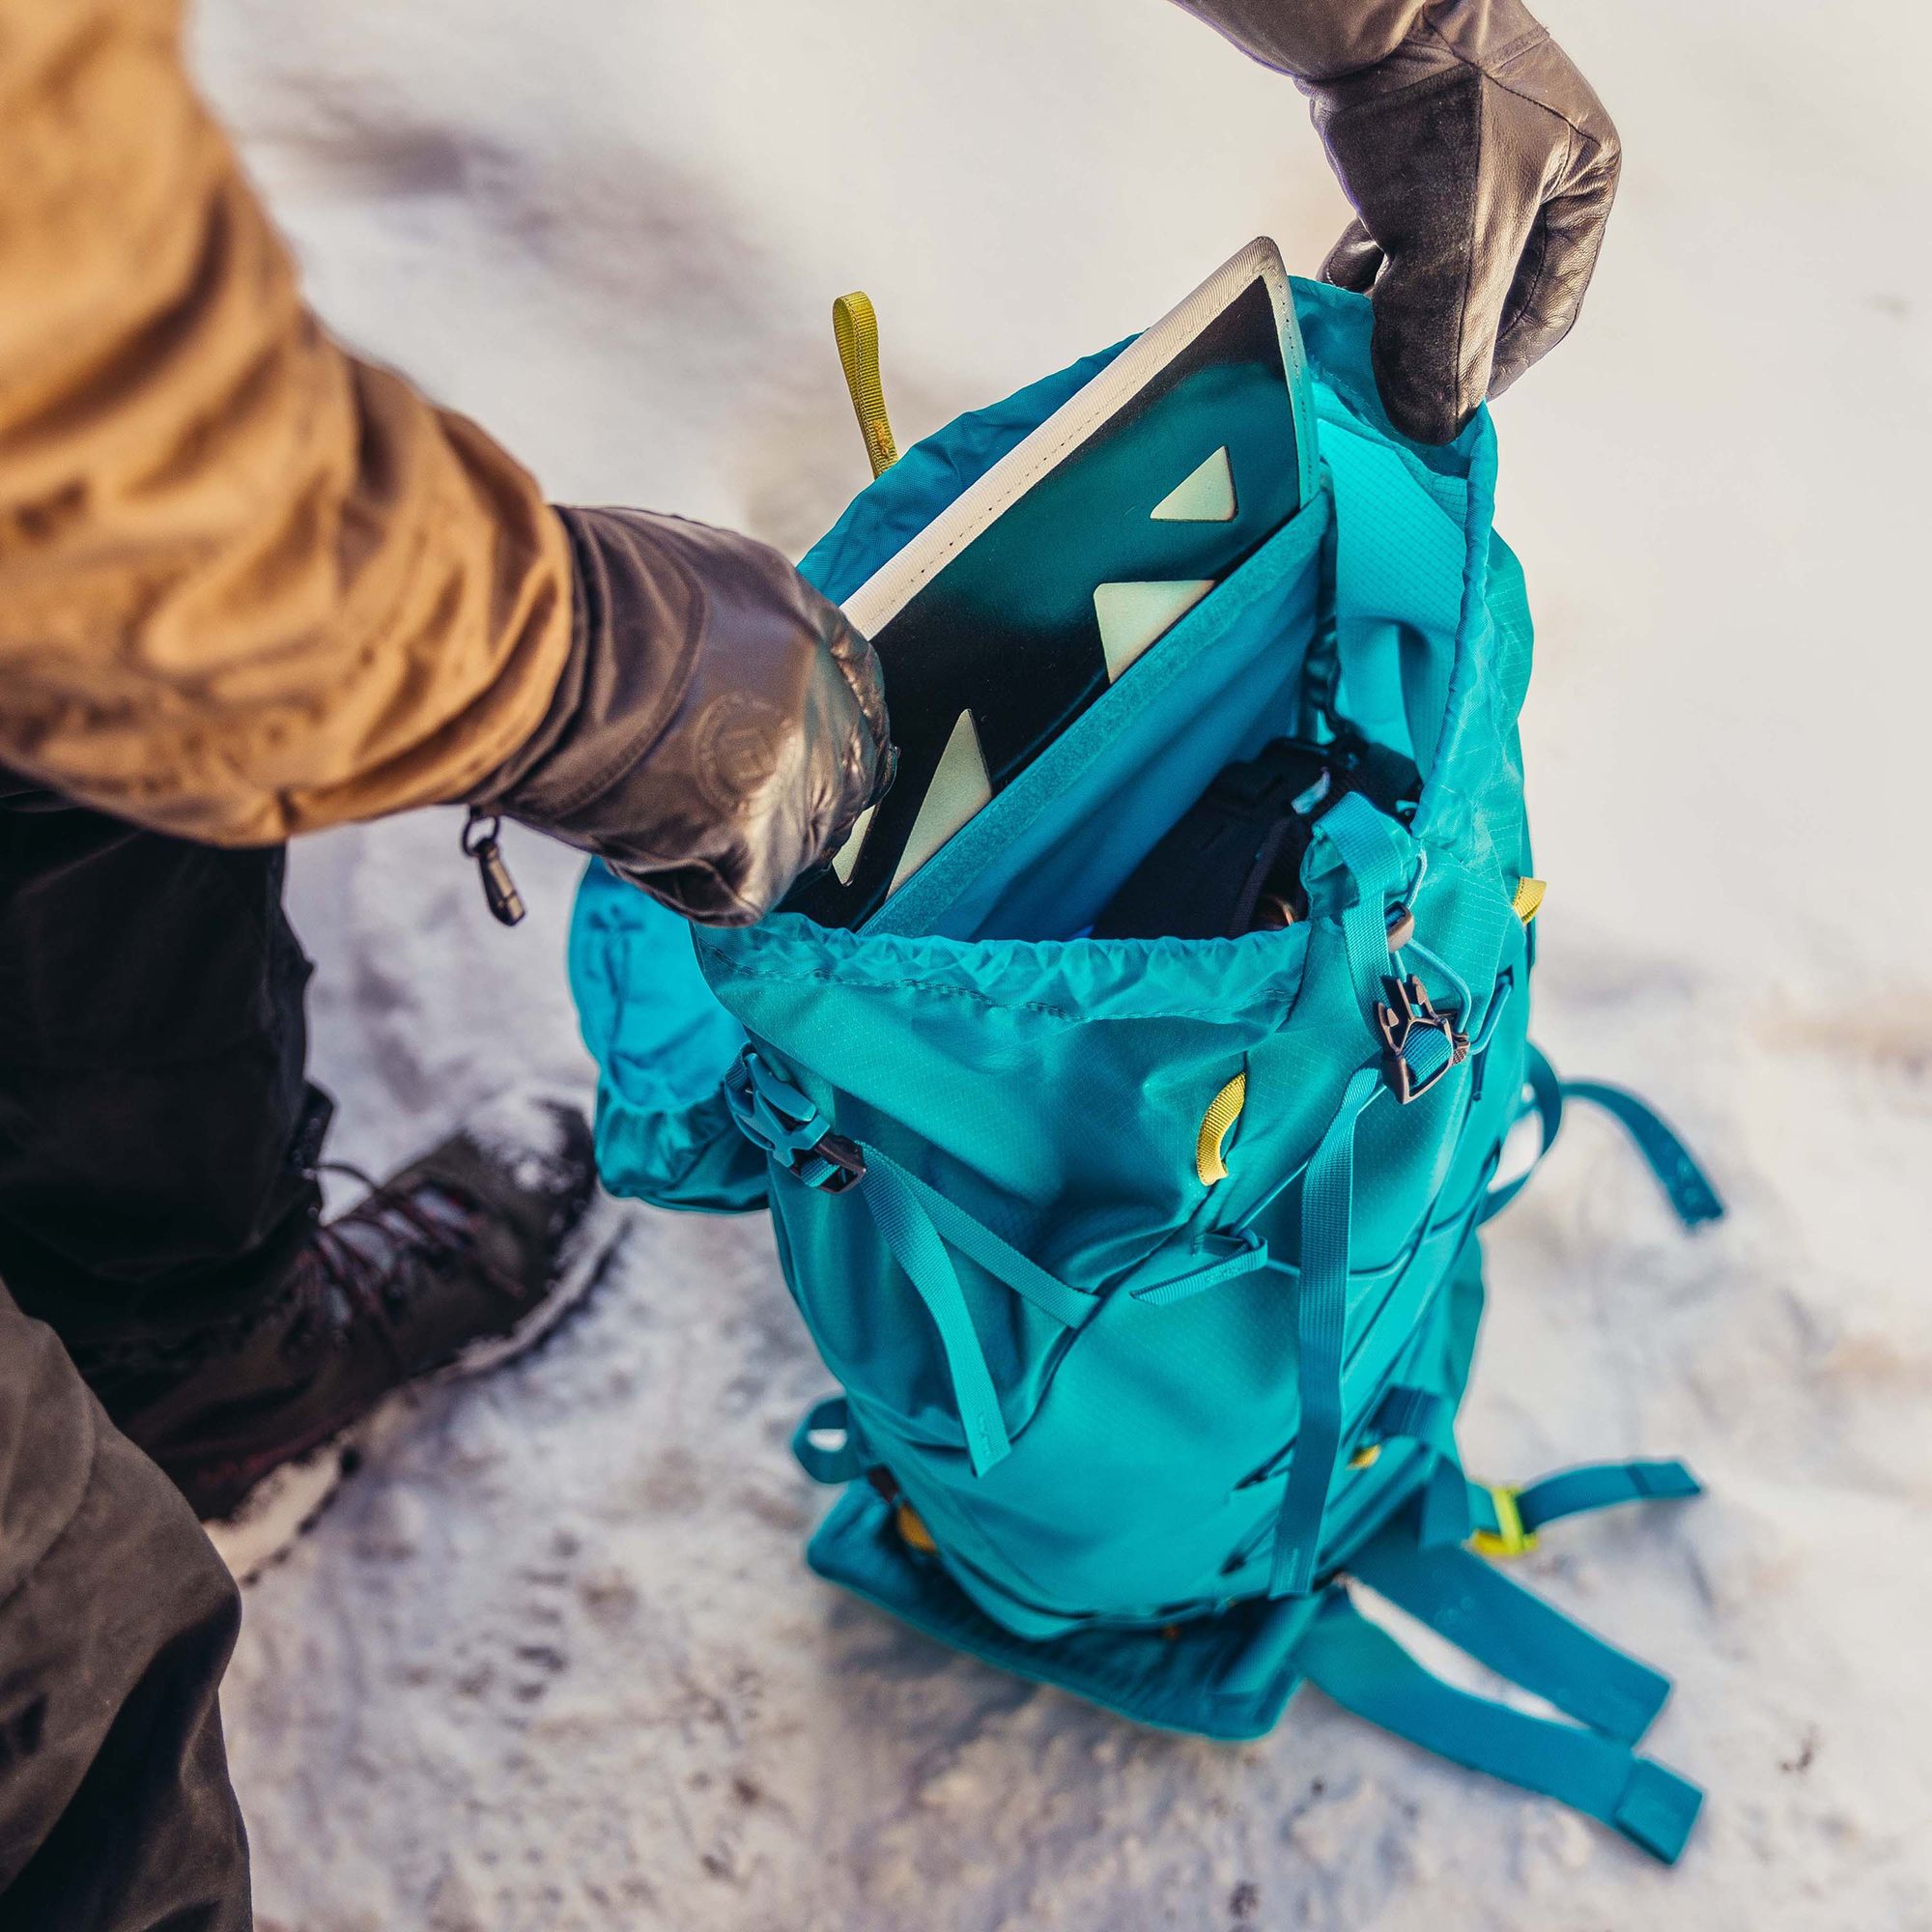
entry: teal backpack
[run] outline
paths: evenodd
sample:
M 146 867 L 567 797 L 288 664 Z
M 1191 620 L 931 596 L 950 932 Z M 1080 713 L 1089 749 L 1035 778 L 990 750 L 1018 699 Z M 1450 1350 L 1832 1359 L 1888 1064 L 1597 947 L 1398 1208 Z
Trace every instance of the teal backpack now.
M 1497 1179 L 1505 1141 L 1520 1120 L 1548 1151 L 1567 1097 L 1597 1101 L 1628 1126 L 1688 1227 L 1722 1208 L 1671 1131 L 1620 1090 L 1560 1083 L 1526 1038 L 1535 904 L 1517 726 L 1532 639 L 1520 566 L 1491 528 L 1495 450 L 1487 412 L 1443 450 L 1403 441 L 1376 398 L 1365 299 L 1301 282 L 1293 291 L 1316 388 L 1322 486 L 1315 500 L 1201 603 L 856 933 L 780 914 L 742 931 L 696 931 L 593 866 L 575 911 L 570 965 L 586 1041 L 601 1065 L 597 1151 L 610 1188 L 677 1209 L 770 1212 L 785 1278 L 839 1392 L 804 1416 L 793 1446 L 809 1474 L 842 1491 L 807 1552 L 814 1570 L 943 1641 L 1145 1722 L 1234 1741 L 1266 1733 L 1302 1679 L 1386 1729 L 1600 1819 L 1663 1861 L 1679 1855 L 1701 1802 L 1695 1786 L 1635 1751 L 1668 1682 L 1524 1591 L 1495 1567 L 1558 1519 L 1616 1503 L 1697 1492 L 1676 1462 L 1586 1465 L 1518 1490 L 1466 1480 L 1454 1433 L 1483 1305 L 1479 1229 L 1523 1183 Z M 1302 869 L 1311 916 L 1280 930 L 1205 941 L 1080 938 L 1139 861 L 1224 767 L 1286 733 L 1323 734 L 1347 725 L 1413 761 L 1425 784 L 1407 824 L 1349 793 L 1319 821 Z M 801 567 L 834 600 L 847 594 L 1103 365 L 1110 351 L 952 423 L 884 470 Z M 1356 1581 L 1575 1721 L 1490 1702 L 1430 1675 L 1356 1605 Z

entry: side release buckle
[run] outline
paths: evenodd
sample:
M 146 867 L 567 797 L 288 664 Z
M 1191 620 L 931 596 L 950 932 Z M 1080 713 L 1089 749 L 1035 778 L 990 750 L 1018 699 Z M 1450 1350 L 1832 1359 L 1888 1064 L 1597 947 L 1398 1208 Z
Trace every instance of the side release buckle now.
M 1401 1103 L 1406 1105 L 1429 1092 L 1452 1067 L 1463 1063 L 1469 1051 L 1467 1037 L 1455 1028 L 1456 1013 L 1436 1010 L 1420 980 L 1412 975 L 1386 980 L 1392 1003 L 1377 1005 L 1376 1019 L 1384 1045 L 1383 1073 Z

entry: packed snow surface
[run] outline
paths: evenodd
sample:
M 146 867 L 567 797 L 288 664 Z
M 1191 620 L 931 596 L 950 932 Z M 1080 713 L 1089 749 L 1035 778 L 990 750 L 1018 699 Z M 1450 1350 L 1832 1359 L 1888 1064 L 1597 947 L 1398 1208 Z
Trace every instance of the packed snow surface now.
M 1881 1932 L 1932 1925 L 1932 1013 L 1922 826 L 1927 313 L 1924 8 L 1552 0 L 1543 10 L 1619 119 L 1630 165 L 1595 293 L 1575 339 L 1500 404 L 1503 528 L 1527 564 L 1540 660 L 1525 729 L 1546 908 L 1538 1030 L 1560 1065 L 1639 1085 L 1708 1156 L 1733 1218 L 1687 1240 L 1610 1129 L 1585 1117 L 1492 1242 L 1492 1313 L 1464 1431 L 1474 1466 L 1506 1477 L 1605 1455 L 1684 1454 L 1711 1486 L 1705 1501 L 1571 1523 L 1520 1565 L 1532 1584 L 1678 1679 L 1654 1748 L 1711 1791 L 1700 1835 L 1673 1873 L 1563 1811 L 1419 1755 L 1304 1693 L 1272 1739 L 1236 1750 L 1143 1732 L 936 1648 L 816 1582 L 796 1553 L 821 1504 L 783 1448 L 800 1405 L 826 1386 L 778 1275 L 767 1227 L 637 1211 L 617 1278 L 533 1361 L 429 1402 L 295 1557 L 254 1590 L 226 1704 L 268 1932 L 1135 1932 L 1151 1927 Z M 901 442 L 1152 318 L 1258 231 L 1310 271 L 1346 214 L 1293 90 L 1158 0 L 592 0 L 539 10 L 516 0 L 203 0 L 198 59 L 338 330 L 497 430 L 562 498 L 677 508 L 803 549 L 865 478 L 827 327 L 832 297 L 866 287 L 883 318 L 888 390 Z M 559 951 L 576 864 L 529 836 L 505 841 L 532 917 L 496 928 L 445 811 L 311 841 L 295 861 L 295 912 L 317 961 L 315 1062 L 342 1101 L 338 1151 L 371 1167 L 403 1157 L 502 1089 L 537 1080 L 587 1091 Z

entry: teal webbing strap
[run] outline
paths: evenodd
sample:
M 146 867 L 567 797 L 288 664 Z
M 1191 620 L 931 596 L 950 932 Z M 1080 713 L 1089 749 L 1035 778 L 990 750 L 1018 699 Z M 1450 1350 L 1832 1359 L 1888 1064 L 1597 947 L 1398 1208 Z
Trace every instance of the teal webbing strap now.
M 1630 1092 L 1605 1083 L 1578 1080 L 1562 1085 L 1566 1098 L 1590 1102 L 1610 1114 L 1623 1126 L 1641 1152 L 1684 1225 L 1689 1229 L 1722 1217 L 1724 1207 L 1714 1186 L 1673 1129 L 1646 1103 Z
M 885 1242 L 922 1298 L 939 1333 L 975 1473 L 983 1475 L 1009 1453 L 1010 1443 L 997 1395 L 961 1286 L 943 1240 L 899 1170 L 867 1151 L 868 1172 L 860 1191 Z
M 1403 1057 L 1409 1065 L 1411 1076 L 1419 1089 L 1438 1076 L 1452 1061 L 1454 1050 L 1449 1037 L 1439 1030 L 1426 1029 L 1410 1034 L 1403 1048 Z
M 1245 1234 L 1208 1236 L 1230 1251 L 1214 1257 L 1191 1270 L 1129 1288 L 1132 1298 L 1151 1307 L 1168 1307 L 1229 1280 L 1270 1265 L 1268 1247 L 1257 1235 Z
M 1463 1542 L 1472 1530 L 1468 1483 L 1462 1473 L 1455 1435 L 1456 1403 L 1440 1392 L 1398 1384 L 1387 1390 L 1370 1422 L 1370 1435 L 1381 1439 L 1399 1438 L 1416 1441 L 1432 1452 L 1432 1464 L 1421 1494 L 1418 1539 L 1424 1548 Z
M 1082 1326 L 1097 1309 L 1098 1298 L 1070 1287 L 1042 1268 L 936 1189 L 869 1144 L 860 1144 L 868 1173 L 857 1191 L 867 1194 L 873 1173 L 882 1173 L 921 1209 L 948 1245 L 972 1260 L 1066 1327 Z
M 1405 881 L 1404 863 L 1393 825 L 1357 793 L 1349 792 L 1315 824 L 1314 836 L 1329 842 L 1355 884 L 1355 900 L 1342 915 L 1342 925 L 1350 970 L 1367 1023 L 1373 1028 L 1375 1008 L 1383 999 L 1383 981 L 1390 972 L 1387 916 L 1387 895 Z
M 1401 1437 L 1422 1443 L 1441 1454 L 1455 1455 L 1454 1434 L 1455 1401 L 1441 1392 L 1397 1383 L 1388 1388 L 1376 1408 L 1370 1424 L 1371 1435 L 1378 1438 Z
M 1683 1224 L 1689 1229 L 1722 1217 L 1725 1208 L 1713 1184 L 1676 1133 L 1652 1107 L 1631 1092 L 1604 1082 L 1560 1080 L 1546 1056 L 1532 1044 L 1526 1049 L 1525 1077 L 1528 1107 L 1538 1118 L 1542 1134 L 1539 1149 L 1527 1171 L 1491 1190 L 1479 1218 L 1486 1222 L 1516 1199 L 1560 1132 L 1566 1100 L 1584 1100 L 1605 1111 L 1622 1125 L 1645 1160 Z
M 838 1395 L 820 1399 L 801 1417 L 791 1439 L 791 1451 L 804 1472 L 815 1482 L 828 1485 L 845 1484 L 863 1473 L 864 1462 L 852 1428 L 845 1397 Z M 813 1437 L 836 1435 L 841 1439 L 836 1446 L 816 1441 Z
M 1413 1518 L 1400 1518 L 1348 1561 L 1350 1573 L 1497 1674 L 1543 1697 L 1564 1713 L 1629 1746 L 1642 1737 L 1669 1694 L 1669 1680 L 1594 1634 L 1467 1550 L 1455 1547 L 1425 1549 L 1418 1545 Z
M 1082 1326 L 1099 1305 L 1096 1297 L 1083 1293 L 1050 1274 L 945 1196 L 870 1144 L 859 1143 L 867 1172 L 854 1190 L 865 1201 L 883 1238 L 925 1304 L 940 1333 L 976 1473 L 983 1474 L 1009 1452 L 1010 1445 L 994 1387 L 949 1248 L 967 1257 L 1053 1318 L 1071 1327 Z
M 1454 1432 L 1456 1406 L 1445 1394 L 1399 1383 L 1386 1390 L 1369 1423 L 1368 1435 L 1375 1439 L 1402 1438 L 1416 1441 L 1434 1452 L 1437 1460 L 1423 1490 L 1418 1541 L 1423 1548 L 1465 1542 L 1473 1532 L 1502 1530 L 1493 1489 L 1468 1480 L 1462 1472 Z M 1533 1536 L 1540 1527 L 1568 1517 L 1637 1501 L 1686 1499 L 1702 1493 L 1702 1486 L 1682 1461 L 1663 1459 L 1578 1465 L 1509 1492 L 1517 1533 Z
M 1515 992 L 1516 981 L 1514 968 L 1504 970 L 1493 988 L 1479 1029 L 1471 1043 L 1471 1058 L 1478 1058 L 1487 1052 L 1501 1017 Z
M 1378 1063 L 1351 1074 L 1338 1111 L 1303 1173 L 1296 1314 L 1299 1412 L 1294 1449 L 1276 1524 L 1269 1589 L 1273 1596 L 1306 1595 L 1312 1588 L 1342 1433 L 1342 1373 L 1352 1207 L 1355 1135 L 1359 1117 L 1387 1084 Z M 1387 900 L 1406 876 L 1397 829 L 1357 793 L 1348 793 L 1316 823 L 1315 836 L 1329 842 L 1351 878 L 1356 894 L 1341 920 L 1352 980 L 1370 1030 L 1390 970 Z M 1417 1037 L 1412 1045 L 1418 1058 L 1431 1050 L 1429 1041 Z
M 1445 959 L 1419 941 L 1411 938 L 1405 949 L 1434 970 L 1439 978 L 1447 982 L 1449 989 L 1447 997 L 1435 999 L 1434 1003 L 1440 1010 L 1454 1010 L 1460 1030 L 1466 1032 L 1473 1020 L 1472 1000 L 1467 983 Z
M 948 1244 L 1068 1327 L 1082 1325 L 1098 1303 L 1057 1279 L 871 1145 L 845 1144 L 844 1151 L 863 1155 L 864 1169 L 856 1173 L 819 1151 L 832 1145 L 829 1124 L 803 1093 L 748 1048 L 725 1079 L 725 1097 L 738 1127 L 805 1185 L 818 1187 L 842 1179 L 861 1192 L 885 1243 L 920 1295 L 939 1333 L 974 1469 L 983 1475 L 1011 1450 L 997 1394 Z M 810 1470 L 801 1444 L 809 1424 L 794 1440 L 794 1449 Z
M 1305 1674 L 1338 1704 L 1382 1728 L 1453 1761 L 1556 1800 L 1607 1825 L 1664 1862 L 1674 1862 L 1685 1845 L 1702 1802 L 1696 1786 L 1602 1733 L 1524 1714 L 1450 1687 L 1415 1662 L 1393 1638 L 1361 1616 L 1339 1588 L 1329 1594 L 1313 1628 L 1296 1650 L 1296 1662 Z
M 1524 1172 L 1491 1189 L 1478 1217 L 1478 1225 L 1485 1223 L 1510 1205 L 1522 1190 L 1555 1142 L 1563 1122 L 1564 1089 L 1548 1060 L 1533 1043 L 1526 1045 L 1524 1075 L 1527 1105 L 1522 1112 L 1534 1111 L 1540 1125 L 1540 1142 L 1534 1157 Z
M 1423 1490 L 1420 1508 L 1418 1542 L 1427 1548 L 1463 1544 L 1477 1527 L 1473 1502 L 1479 1487 L 1466 1480 L 1453 1445 L 1447 1450 L 1438 1454 Z M 1491 1501 L 1487 1492 L 1481 1492 L 1485 1502 Z
M 1352 1208 L 1355 1136 L 1359 1117 L 1386 1087 L 1378 1065 L 1359 1068 L 1349 1081 L 1339 1111 L 1306 1168 L 1301 1205 L 1300 1269 L 1296 1308 L 1299 1416 L 1290 1473 L 1276 1523 L 1270 1595 L 1304 1595 L 1312 1588 L 1326 1504 L 1339 1450 L 1342 1427 L 1342 1369 Z
M 1493 988 L 1478 1032 L 1472 1039 L 1469 1056 L 1473 1070 L 1470 1091 L 1471 1106 L 1481 1100 L 1484 1094 L 1488 1065 L 1488 1052 L 1500 1019 L 1515 993 L 1515 969 L 1505 969 Z
M 1689 1499 L 1702 1493 L 1702 1485 L 1680 1460 L 1658 1460 L 1589 1464 L 1559 1472 L 1512 1492 L 1522 1531 L 1529 1533 L 1563 1518 L 1637 1501 Z M 1477 1485 L 1469 1486 L 1474 1528 L 1496 1528 L 1492 1492 Z
M 1099 1296 L 1083 1293 L 1052 1276 L 949 1199 L 867 1143 L 861 1146 L 868 1165 L 885 1169 L 916 1197 L 949 1246 L 976 1261 L 997 1278 L 1068 1327 L 1081 1327 L 1100 1306 Z M 1132 1297 L 1155 1308 L 1172 1305 L 1226 1281 L 1270 1265 L 1268 1247 L 1256 1235 L 1209 1236 L 1206 1244 L 1216 1250 L 1193 1268 L 1136 1286 L 1130 1274 L 1125 1284 Z

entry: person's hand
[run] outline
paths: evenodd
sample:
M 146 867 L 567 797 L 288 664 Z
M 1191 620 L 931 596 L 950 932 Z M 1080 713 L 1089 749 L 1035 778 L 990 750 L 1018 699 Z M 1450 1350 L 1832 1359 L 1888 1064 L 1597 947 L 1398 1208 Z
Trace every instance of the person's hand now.
M 1620 146 L 1615 128 L 1588 82 L 1517 0 L 1454 0 L 1423 9 L 1406 37 L 1375 65 L 1331 79 L 1302 82 L 1332 164 L 1358 213 L 1323 265 L 1324 279 L 1374 296 L 1374 372 L 1392 423 L 1416 440 L 1441 444 L 1460 433 L 1486 394 L 1496 396 L 1570 331 L 1591 277 L 1619 177 Z
M 614 870 L 694 922 L 727 925 L 752 923 L 774 905 L 797 875 L 836 851 L 860 812 L 884 791 L 893 764 L 877 661 L 867 641 L 777 553 L 746 537 L 677 519 L 620 509 L 563 509 L 573 554 L 574 631 L 569 660 L 544 721 L 517 754 L 469 794 L 472 805 L 515 818 L 603 857 Z
M 1569 332 L 1591 276 L 1617 183 L 1621 155 L 1617 132 L 1590 86 L 1519 0 L 1178 0 L 1257 59 L 1294 77 L 1311 100 L 1313 120 L 1357 215 L 1322 266 L 1325 280 L 1374 297 L 1374 370 L 1390 421 L 1414 440 L 1444 443 L 1460 433 L 1486 395 L 1496 395 Z

